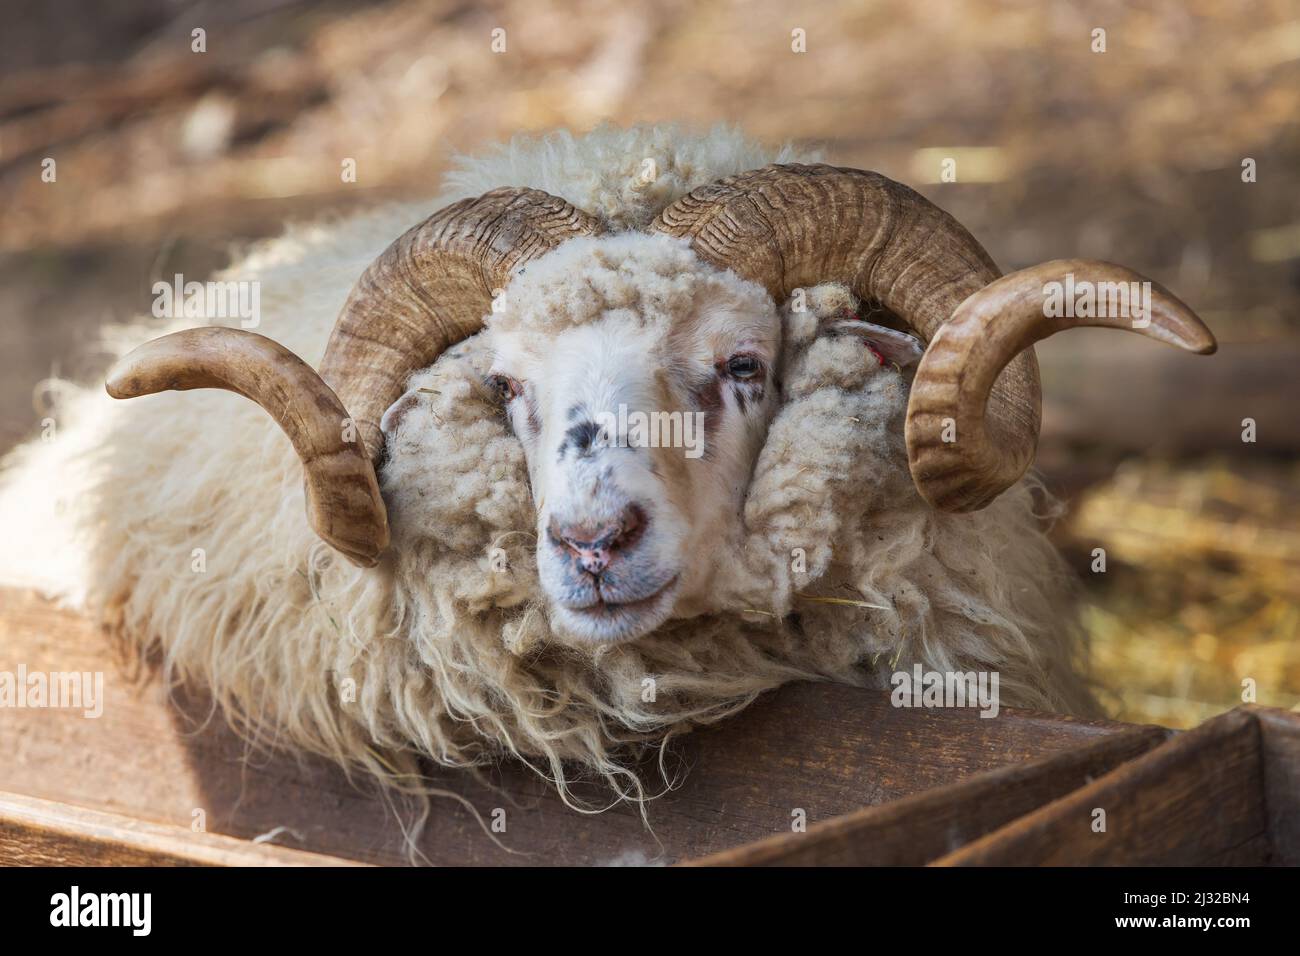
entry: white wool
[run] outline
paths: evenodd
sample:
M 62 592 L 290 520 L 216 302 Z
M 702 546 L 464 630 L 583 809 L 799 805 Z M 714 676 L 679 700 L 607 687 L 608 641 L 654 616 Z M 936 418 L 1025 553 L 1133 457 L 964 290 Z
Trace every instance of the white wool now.
M 747 140 L 739 129 L 720 124 L 704 135 L 693 135 L 677 125 L 619 127 L 605 123 L 580 137 L 564 129 L 539 137 L 521 135 L 479 157 L 460 157 L 457 164 L 446 176 L 442 203 L 477 195 L 502 186 L 526 186 L 549 192 L 599 217 L 614 228 L 645 229 L 663 208 L 695 189 L 721 178 L 773 163 L 819 162 L 820 154 L 788 145 L 772 151 Z
M 259 407 L 227 392 L 201 391 L 112 402 L 99 386 L 68 390 L 57 411 L 57 437 L 24 445 L 9 458 L 0 491 L 0 518 L 13 532 L 0 549 L 0 582 L 39 583 L 106 622 L 130 649 L 160 651 L 168 674 L 207 687 L 243 732 L 318 752 L 400 784 L 421 758 L 460 767 L 517 755 L 565 788 L 577 769 L 597 772 L 631 798 L 643 794 L 628 750 L 734 713 L 767 689 L 805 677 L 884 687 L 893 669 L 997 670 L 1004 704 L 1087 712 L 1092 703 L 1072 664 L 1079 645 L 1065 609 L 1069 578 L 1034 515 L 1034 489 L 1022 483 L 977 515 L 939 515 L 920 501 L 907 473 L 902 428 L 908 382 L 849 338 L 817 338 L 816 318 L 857 307 L 847 289 L 827 285 L 810 291 L 810 313 L 785 312 L 784 400 L 757 463 L 729 566 L 709 614 L 668 623 L 647 637 L 617 646 L 572 646 L 552 635 L 534 567 L 534 508 L 522 449 L 481 383 L 490 361 L 480 335 L 455 348 L 409 382 L 427 398 L 403 417 L 381 476 L 394 546 L 376 570 L 356 570 L 315 539 L 305 519 L 300 466 L 288 442 Z M 541 186 L 617 222 L 643 223 L 684 189 L 770 160 L 726 130 L 693 139 L 671 130 L 600 130 L 586 139 L 560 135 L 529 145 L 518 142 L 453 178 L 453 190 L 476 191 L 503 184 Z M 547 322 L 588 320 L 610 308 L 669 315 L 713 284 L 760 297 L 733 276 L 705 269 L 680 242 L 634 236 L 571 243 L 528 267 L 507 292 L 515 306 L 491 320 L 546 332 Z M 297 228 L 257 249 L 226 276 L 262 282 L 262 331 L 315 363 L 353 281 L 384 246 L 428 210 L 399 207 L 327 227 Z M 647 151 L 659 162 L 662 185 L 652 195 L 626 181 Z M 123 335 L 137 342 L 185 325 L 141 323 Z M 818 595 L 883 606 L 880 610 L 811 600 Z M 505 551 L 507 570 L 492 570 L 491 548 Z M 806 554 L 806 570 L 794 570 L 796 548 Z

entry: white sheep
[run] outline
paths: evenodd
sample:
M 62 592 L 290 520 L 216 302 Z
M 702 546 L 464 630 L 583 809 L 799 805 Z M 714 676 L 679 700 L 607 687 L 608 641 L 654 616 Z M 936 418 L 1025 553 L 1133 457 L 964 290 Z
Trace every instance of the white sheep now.
M 1069 576 L 1040 528 L 1045 496 L 1024 480 L 1038 434 L 1039 394 L 1032 342 L 1074 324 L 1128 328 L 1195 351 L 1211 352 L 1214 340 L 1193 313 L 1157 285 L 1148 314 L 1050 314 L 1044 290 L 1059 279 L 1107 290 L 1144 279 L 1115 265 L 1058 261 L 1004 277 L 957 222 L 910 190 L 874 174 L 803 164 L 791 149 L 770 155 L 727 128 L 696 137 L 668 127 L 528 138 L 461 166 L 438 203 L 399 206 L 327 226 L 294 227 L 229 268 L 223 278 L 261 284 L 259 333 L 138 322 L 124 342 L 176 331 L 125 356 L 108 377 L 115 397 L 214 386 L 194 395 L 114 400 L 73 388 L 59 410 L 57 439 L 22 446 L 7 463 L 0 518 L 12 530 L 0 559 L 0 579 L 52 589 L 105 621 L 130 649 L 161 651 L 167 674 L 205 686 L 246 734 L 292 743 L 393 780 L 425 758 L 456 767 L 517 755 L 565 788 L 577 761 L 632 797 L 642 793 L 626 745 L 652 743 L 741 709 L 760 692 L 796 678 L 830 679 L 885 687 L 895 670 L 997 671 L 1003 703 L 1088 713 L 1095 706 L 1076 666 L 1081 647 L 1069 613 Z M 684 445 L 636 439 L 631 421 L 658 414 Z

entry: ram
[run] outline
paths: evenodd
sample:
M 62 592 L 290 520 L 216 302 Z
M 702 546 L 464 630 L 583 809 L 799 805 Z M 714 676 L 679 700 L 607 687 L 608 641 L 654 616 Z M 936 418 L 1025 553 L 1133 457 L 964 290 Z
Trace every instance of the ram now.
M 133 651 L 159 651 L 168 676 L 204 685 L 245 733 L 298 745 L 395 781 L 425 759 L 459 767 L 516 755 L 567 789 L 574 767 L 595 771 L 628 797 L 643 793 L 631 756 L 742 707 L 765 689 L 807 677 L 886 687 L 895 673 L 995 674 L 1002 703 L 1087 713 L 1095 707 L 1078 665 L 1083 646 L 1070 614 L 1070 577 L 1042 531 L 1049 498 L 1028 478 L 1041 419 L 1034 341 L 1079 324 L 1126 329 L 1200 353 L 1215 342 L 1194 313 L 1159 286 L 1118 265 L 1059 260 L 1005 276 L 957 221 L 908 188 L 873 173 L 812 163 L 791 150 L 769 155 L 727 128 L 693 136 L 672 128 L 608 129 L 520 141 L 461 166 L 439 204 L 397 207 L 328 226 L 300 227 L 254 250 L 220 278 L 258 284 L 258 330 L 178 323 L 119 359 L 103 393 L 73 389 L 57 411 L 58 439 L 20 448 L 7 469 L 5 577 L 54 588 L 97 615 Z M 1136 282 L 1150 293 L 1147 315 L 1047 308 L 1049 286 Z M 156 325 L 128 330 L 135 343 L 161 331 Z M 150 393 L 205 388 L 184 399 Z M 670 428 L 634 428 L 658 415 Z

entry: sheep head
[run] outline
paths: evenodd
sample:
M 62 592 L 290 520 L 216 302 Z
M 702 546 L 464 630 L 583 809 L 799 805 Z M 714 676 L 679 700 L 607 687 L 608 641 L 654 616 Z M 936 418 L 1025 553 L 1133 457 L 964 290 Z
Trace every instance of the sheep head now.
M 1040 391 L 1032 343 L 1068 327 L 1092 325 L 1126 329 L 1203 354 L 1215 350 L 1214 338 L 1193 312 L 1163 288 L 1122 267 L 1086 260 L 1057 260 L 1004 277 L 962 225 L 913 191 L 876 174 L 826 166 L 778 165 L 727 178 L 697 190 L 665 209 L 650 230 L 660 238 L 602 234 L 601 223 L 562 200 L 534 190 L 501 189 L 449 206 L 399 237 L 362 275 L 338 319 L 318 375 L 271 340 L 232 329 L 198 329 L 167 336 L 130 353 L 108 377 L 115 398 L 192 387 L 227 387 L 260 403 L 289 435 L 304 462 L 310 520 L 319 535 L 359 565 L 372 566 L 389 543 L 386 513 L 374 475 L 384 449 L 383 432 L 400 424 L 406 378 L 486 323 L 497 363 L 490 378 L 526 451 L 538 513 L 538 568 L 555 617 L 571 632 L 597 641 L 635 638 L 685 609 L 705 578 L 687 574 L 691 559 L 735 516 L 778 397 L 780 329 L 775 307 L 797 290 L 833 280 L 888 311 L 925 346 L 911 389 L 905 425 L 909 466 L 920 496 L 941 511 L 976 511 L 1020 479 L 1032 461 L 1040 422 Z M 565 273 L 575 250 L 613 261 L 622 245 L 653 242 L 666 251 L 672 267 L 647 283 L 633 277 L 591 316 L 589 276 Z M 627 447 L 618 407 L 634 412 L 704 415 L 702 454 L 684 448 Z M 1107 310 L 1057 311 L 1045 306 L 1045 291 L 1055 282 L 1099 285 L 1145 283 L 1151 297 L 1144 317 Z M 896 332 L 877 330 L 872 346 L 907 353 Z
M 753 467 L 778 402 L 781 323 L 772 300 L 761 287 L 701 262 L 685 242 L 660 235 L 626 234 L 573 241 L 534 262 L 510 283 L 487 321 L 485 346 L 494 359 L 486 380 L 524 450 L 536 512 L 538 576 L 556 629 L 580 640 L 609 641 L 638 636 L 698 603 L 708 592 L 717 560 L 729 550 Z M 385 414 L 384 431 L 394 433 L 403 411 L 422 398 L 413 391 Z

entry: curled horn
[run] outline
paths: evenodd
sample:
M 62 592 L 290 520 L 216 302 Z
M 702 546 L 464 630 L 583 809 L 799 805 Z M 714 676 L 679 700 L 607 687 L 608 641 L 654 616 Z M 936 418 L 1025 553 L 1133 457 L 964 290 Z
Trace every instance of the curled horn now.
M 336 395 L 306 363 L 283 346 L 261 335 L 230 328 L 205 327 L 168 334 L 138 347 L 118 361 L 107 377 L 106 388 L 111 397 L 125 399 L 167 390 L 221 388 L 247 397 L 270 413 L 288 437 L 303 464 L 308 517 L 318 536 L 357 564 L 371 567 L 388 544 L 389 528 L 373 465 L 358 443 L 346 440 L 348 413 Z
M 1003 277 L 984 249 L 956 220 L 911 189 L 876 173 L 819 165 L 774 165 L 723 179 L 694 191 L 663 210 L 651 230 L 688 239 L 700 258 L 760 284 L 779 302 L 795 289 L 833 280 L 847 284 L 860 298 L 877 302 L 904 321 L 929 345 L 912 384 L 906 427 L 910 472 L 921 496 L 941 511 L 967 511 L 981 509 L 1020 478 L 1033 460 L 1041 421 L 1041 389 L 1032 344 L 1060 329 L 1087 323 L 1129 328 L 1121 321 L 1048 319 L 1044 313 L 1044 283 L 1072 268 L 1077 279 L 1147 281 L 1126 269 L 1089 261 L 1054 262 Z M 1214 351 L 1214 338 L 1191 310 L 1153 282 L 1150 326 L 1132 330 L 1201 353 Z M 956 423 L 954 441 L 942 442 L 947 418 Z
M 169 389 L 223 388 L 251 398 L 272 415 L 289 437 L 304 464 L 309 520 L 318 535 L 360 567 L 374 566 L 390 541 L 386 514 L 374 469 L 384 447 L 379 418 L 399 396 L 410 374 L 433 363 L 444 350 L 479 330 L 494 297 L 516 269 L 568 239 L 600 232 L 599 221 L 564 201 L 539 190 L 507 188 L 451 204 L 401 235 L 363 272 L 338 316 L 318 374 L 292 352 L 262 336 L 234 329 L 212 327 L 178 332 L 145 344 L 121 359 L 108 374 L 107 389 L 114 398 L 128 398 Z
M 1217 346 L 1211 333 L 1191 309 L 1157 283 L 1125 267 L 1092 260 L 1054 260 L 1004 276 L 963 301 L 931 339 L 913 381 L 906 417 L 906 439 L 911 473 L 924 498 L 942 510 L 965 511 L 981 509 L 1022 476 L 1032 462 L 1038 431 L 1036 424 L 1029 442 L 999 430 L 1002 424 L 992 417 L 990 395 L 994 381 L 1010 361 L 1035 343 L 1065 329 L 1088 326 L 1126 330 L 1200 354 L 1212 354 Z M 1130 308 L 1128 316 L 1084 317 L 1049 316 L 1046 306 L 1049 287 L 1056 282 L 1063 290 L 1070 275 L 1075 285 L 1090 282 L 1094 289 L 1121 286 L 1127 291 L 1150 283 L 1150 313 L 1136 323 Z M 949 440 L 944 440 L 948 422 L 952 424 Z

